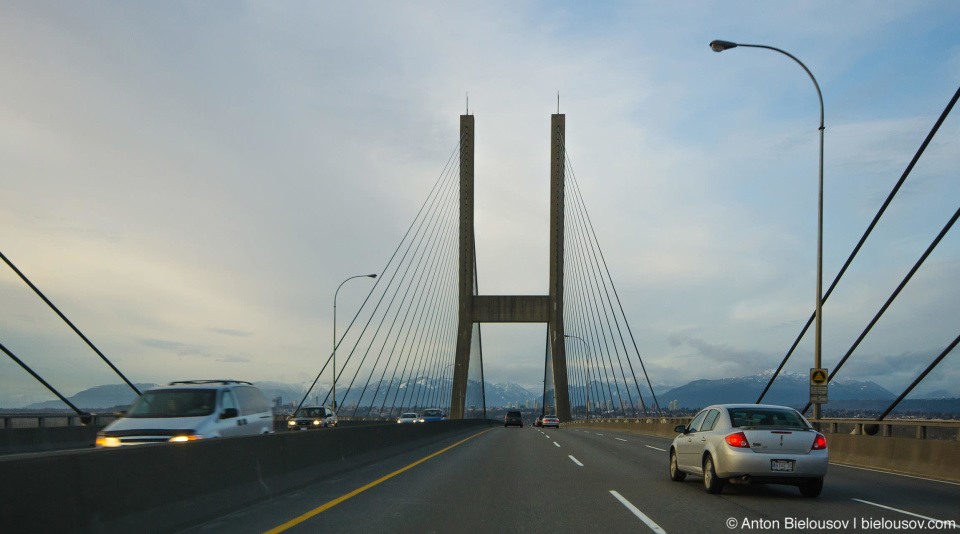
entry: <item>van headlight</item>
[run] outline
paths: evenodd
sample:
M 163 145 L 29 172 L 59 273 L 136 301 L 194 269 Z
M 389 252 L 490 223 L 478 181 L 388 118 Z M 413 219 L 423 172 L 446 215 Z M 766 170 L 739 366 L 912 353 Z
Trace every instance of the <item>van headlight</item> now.
M 296 421 L 291 419 L 291 420 L 288 421 L 288 426 L 296 426 L 297 424 L 297 422 Z
M 182 435 L 173 437 L 168 440 L 170 442 L 174 442 L 178 443 L 198 440 L 203 438 L 196 435 Z
M 318 426 L 321 424 L 321 421 L 317 420 L 314 420 L 313 423 L 313 425 Z
M 96 439 L 96 447 L 118 447 L 122 445 L 119 439 L 115 437 L 98 436 Z

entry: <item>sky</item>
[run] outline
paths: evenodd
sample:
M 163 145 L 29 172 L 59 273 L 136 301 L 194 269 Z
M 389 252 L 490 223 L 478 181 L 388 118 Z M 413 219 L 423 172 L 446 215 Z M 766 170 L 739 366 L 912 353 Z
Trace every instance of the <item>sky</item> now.
M 833 278 L 960 84 L 960 5 L 953 1 L 749 2 L 205 2 L 65 2 L 5 0 L 0 9 L 0 249 L 135 383 L 212 377 L 296 383 L 312 380 L 329 351 L 333 293 L 342 279 L 384 266 L 456 145 L 467 98 L 476 122 L 476 237 L 481 294 L 547 294 L 550 113 L 566 114 L 566 148 L 647 369 L 654 384 L 681 385 L 691 380 L 752 375 L 777 366 L 815 304 L 817 177 L 819 108 L 815 88 L 798 64 L 773 51 L 743 47 L 714 54 L 707 45 L 714 39 L 775 46 L 801 59 L 817 78 L 825 103 L 824 289 Z M 947 120 L 823 310 L 823 365 L 832 369 L 957 208 L 960 198 L 960 118 L 955 111 Z M 960 333 L 960 235 L 949 233 L 837 376 L 877 382 L 898 394 Z M 5 266 L 0 266 L 0 341 L 64 394 L 120 380 Z M 484 325 L 485 378 L 540 389 L 544 325 Z M 52 395 L 6 357 L 0 360 L 0 408 L 51 399 Z M 960 394 L 960 354 L 950 354 L 913 395 Z M 785 370 L 805 374 L 813 364 L 813 338 L 806 336 Z M 339 292 L 338 309 L 356 309 L 367 291 L 358 285 Z

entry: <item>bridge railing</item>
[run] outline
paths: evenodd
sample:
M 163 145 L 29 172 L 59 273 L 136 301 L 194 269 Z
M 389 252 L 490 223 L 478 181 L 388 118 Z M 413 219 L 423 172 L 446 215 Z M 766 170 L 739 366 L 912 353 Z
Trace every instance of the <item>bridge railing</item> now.
M 90 420 L 86 423 L 81 420 L 86 418 L 76 414 L 52 413 L 2 413 L 0 417 L 0 429 L 31 428 L 47 428 L 81 426 L 105 426 L 119 417 L 115 414 L 89 414 Z
M 892 420 L 876 421 L 856 419 L 824 418 L 819 421 L 819 428 L 821 432 L 836 434 L 867 435 L 875 436 L 929 440 L 960 441 L 960 421 L 934 420 Z
M 912 419 L 875 421 L 866 419 L 830 418 L 810 421 L 821 432 L 832 434 L 862 435 L 927 440 L 952 441 L 960 441 L 960 421 L 952 420 L 916 420 Z M 592 423 L 621 426 L 628 430 L 631 426 L 641 430 L 647 430 L 660 435 L 672 435 L 674 427 L 681 424 L 687 425 L 693 417 L 647 417 L 645 418 L 610 418 L 575 421 L 566 424 L 576 426 L 586 426 Z

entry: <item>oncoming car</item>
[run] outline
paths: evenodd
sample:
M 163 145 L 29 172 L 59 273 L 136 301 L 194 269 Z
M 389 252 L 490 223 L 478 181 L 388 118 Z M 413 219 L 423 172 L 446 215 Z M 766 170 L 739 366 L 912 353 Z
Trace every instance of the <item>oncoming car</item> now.
M 423 422 L 440 421 L 446 419 L 441 409 L 426 409 L 422 411 L 419 417 L 419 422 Z
M 703 477 L 704 487 L 708 493 L 719 493 L 726 483 L 740 484 L 761 483 L 796 485 L 804 497 L 817 497 L 821 492 L 828 465 L 828 453 L 826 438 L 814 429 L 802 415 L 792 408 L 772 405 L 713 405 L 699 412 L 687 427 L 679 426 L 675 429 L 679 434 L 670 446 L 670 478 L 675 481 L 681 481 L 689 474 Z
M 195 380 L 173 382 L 165 386 L 157 386 L 146 391 L 130 405 L 121 418 L 115 420 L 98 433 L 96 443 L 97 447 L 110 447 L 169 442 L 186 442 L 211 438 L 264 434 L 273 432 L 273 416 L 265 396 L 249 382 L 230 380 Z
M 335 427 L 338 422 L 336 414 L 329 408 L 325 406 L 309 406 L 302 408 L 292 417 L 287 421 L 287 428 L 291 431 L 330 427 Z
M 414 413 L 404 413 L 397 419 L 397 423 L 416 423 L 420 420 L 418 414 Z

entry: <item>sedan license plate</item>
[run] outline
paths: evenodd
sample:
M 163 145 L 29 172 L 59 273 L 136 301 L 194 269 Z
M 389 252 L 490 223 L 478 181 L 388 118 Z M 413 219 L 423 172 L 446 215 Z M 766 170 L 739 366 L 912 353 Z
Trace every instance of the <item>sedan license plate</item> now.
M 793 472 L 795 468 L 795 460 L 771 460 L 771 471 L 776 472 Z

